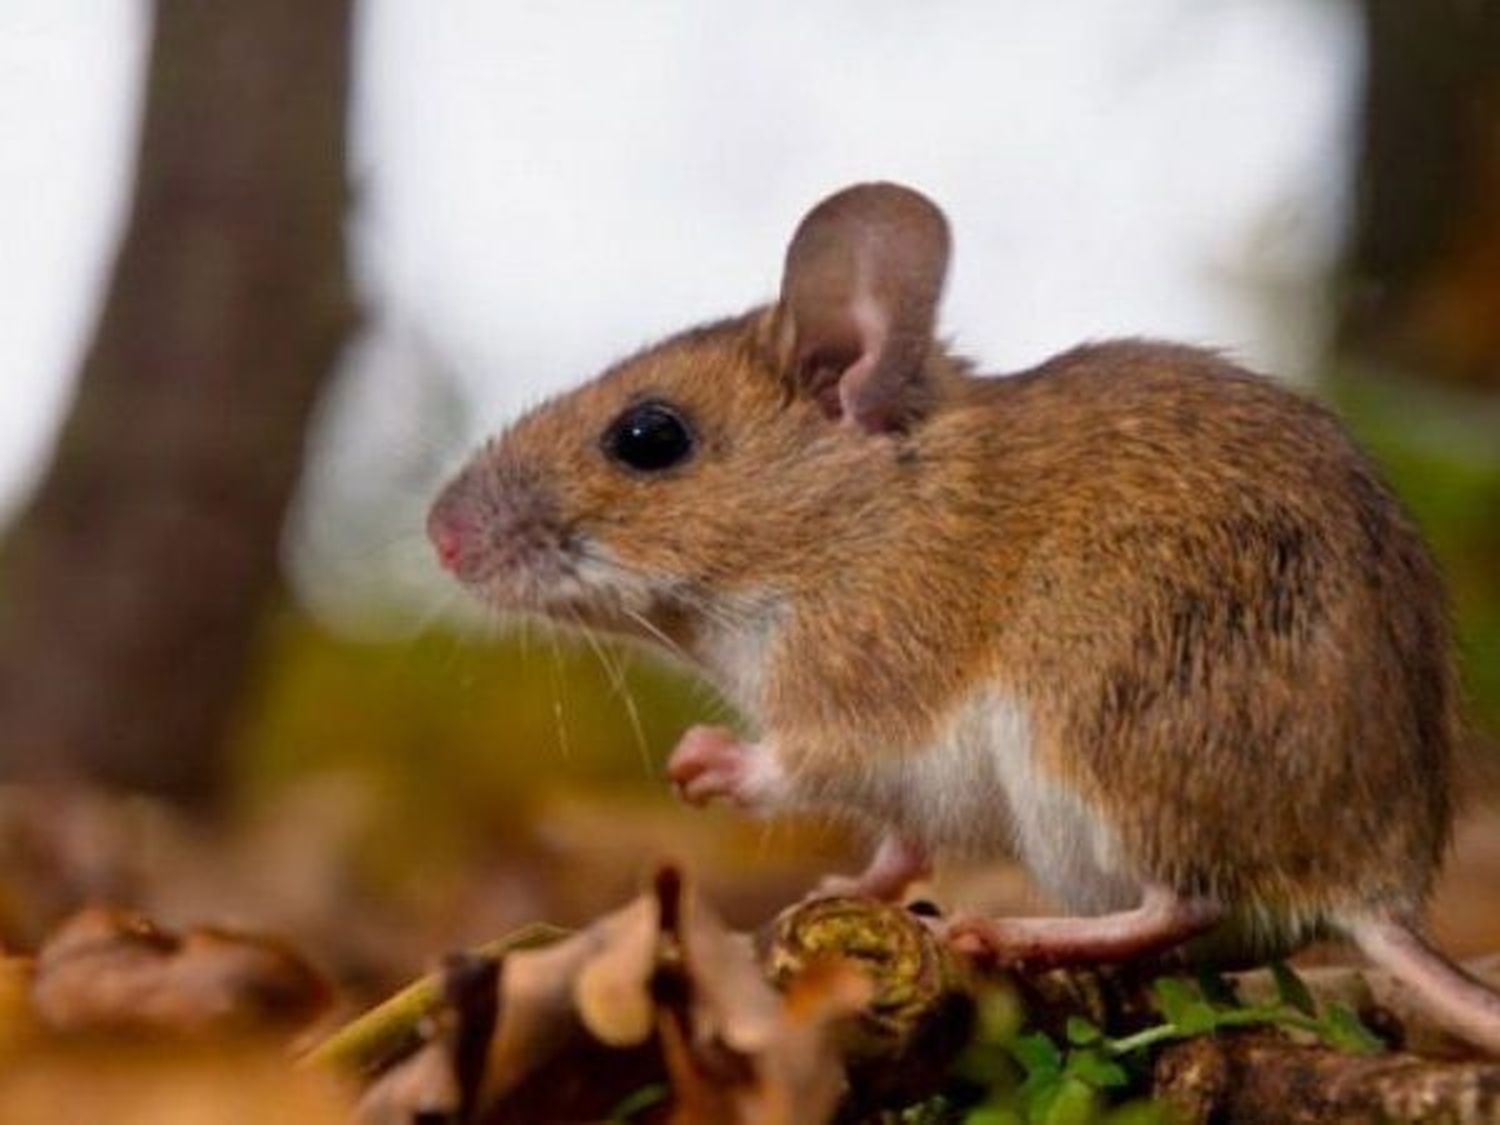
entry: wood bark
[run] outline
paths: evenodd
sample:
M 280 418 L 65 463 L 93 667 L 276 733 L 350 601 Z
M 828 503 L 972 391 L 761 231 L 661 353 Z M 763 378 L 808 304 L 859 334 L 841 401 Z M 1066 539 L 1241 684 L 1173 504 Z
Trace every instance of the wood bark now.
M 345 130 L 351 0 L 262 0 L 234 5 L 158 0 L 133 203 L 103 309 L 51 467 L 12 536 L 0 578 L 0 775 L 80 779 L 157 792 L 187 802 L 211 801 L 224 787 L 226 735 L 262 609 L 275 583 L 278 538 L 301 461 L 306 422 L 315 397 L 355 317 L 344 264 Z
M 1500 388 L 1500 0 L 1362 0 L 1367 60 L 1355 188 L 1355 210 L 1342 329 L 1345 346 L 1364 356 L 1408 365 L 1422 375 Z
M 1270 1033 L 1250 1033 L 1224 1037 L 1200 1037 L 1166 1048 L 1154 1070 L 1153 1096 L 1171 1105 L 1184 1125 L 1213 1122 L 1279 1122 L 1285 1125 L 1379 1125 L 1393 1121 L 1413 1125 L 1485 1125 L 1500 1119 L 1500 1066 L 1486 1061 L 1435 1060 L 1400 1052 L 1366 1056 L 1347 1056 L 1327 1049 L 1296 1044 Z

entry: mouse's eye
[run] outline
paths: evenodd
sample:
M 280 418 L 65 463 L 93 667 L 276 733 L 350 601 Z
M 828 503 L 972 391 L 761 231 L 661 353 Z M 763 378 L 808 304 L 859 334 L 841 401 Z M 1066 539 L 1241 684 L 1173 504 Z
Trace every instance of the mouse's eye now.
M 632 469 L 644 472 L 655 472 L 675 466 L 688 458 L 693 451 L 694 437 L 686 422 L 674 408 L 661 402 L 645 402 L 629 408 L 610 425 L 603 436 L 603 449 L 614 460 Z

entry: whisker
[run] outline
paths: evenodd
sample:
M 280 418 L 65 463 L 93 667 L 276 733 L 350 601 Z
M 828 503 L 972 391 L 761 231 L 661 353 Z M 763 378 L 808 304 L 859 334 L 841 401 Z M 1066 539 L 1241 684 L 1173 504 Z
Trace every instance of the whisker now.
M 567 735 L 563 712 L 562 684 L 563 680 L 563 660 L 557 635 L 548 629 L 546 635 L 550 643 L 553 658 L 550 678 L 553 691 L 553 711 L 558 737 L 558 743 L 564 760 L 571 759 L 571 745 Z
M 609 681 L 614 692 L 623 702 L 635 739 L 644 770 L 649 779 L 654 773 L 638 708 L 618 665 L 611 662 L 591 629 L 585 625 L 576 611 L 570 608 L 568 612 L 577 631 L 582 634 L 586 643 L 594 654 Z
M 528 664 L 530 659 L 530 646 L 534 624 L 529 615 L 518 618 L 516 632 L 522 664 Z
M 692 659 L 688 652 L 677 642 L 673 640 L 641 613 L 627 606 L 621 606 L 622 611 L 628 618 L 647 632 L 664 646 L 673 652 L 686 662 L 692 663 Z

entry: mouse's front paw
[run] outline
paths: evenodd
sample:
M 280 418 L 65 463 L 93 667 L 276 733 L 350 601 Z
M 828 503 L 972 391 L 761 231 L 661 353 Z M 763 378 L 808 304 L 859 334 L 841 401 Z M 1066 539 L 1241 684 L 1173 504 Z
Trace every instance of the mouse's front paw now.
M 690 804 L 701 806 L 719 798 L 741 805 L 752 805 L 754 796 L 750 790 L 749 781 L 754 750 L 739 740 L 731 731 L 721 727 L 694 726 L 685 733 L 670 757 L 667 769 L 668 776 L 679 796 Z

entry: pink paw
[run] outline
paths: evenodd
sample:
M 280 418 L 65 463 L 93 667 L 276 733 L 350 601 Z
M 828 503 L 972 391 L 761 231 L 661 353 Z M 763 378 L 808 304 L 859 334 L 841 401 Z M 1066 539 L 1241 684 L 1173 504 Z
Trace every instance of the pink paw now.
M 913 883 L 930 877 L 932 870 L 926 848 L 894 833 L 883 837 L 866 869 L 857 875 L 832 875 L 822 879 L 810 897 L 814 898 L 860 896 L 895 903 L 903 899 Z
M 748 784 L 753 749 L 745 745 L 730 731 L 722 727 L 694 726 L 685 733 L 669 759 L 667 773 L 679 796 L 689 804 L 702 806 L 715 799 L 723 799 L 741 805 L 750 805 L 754 799 Z

